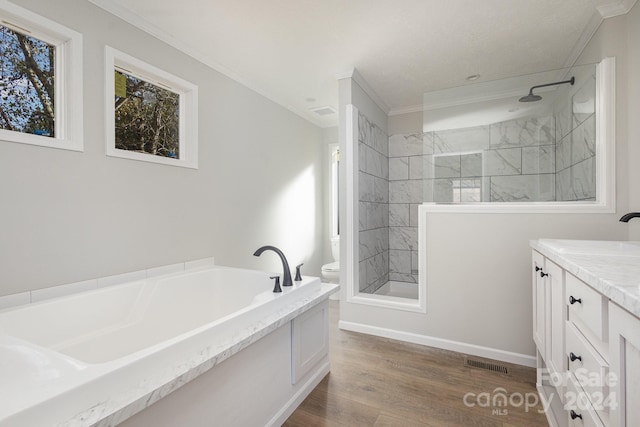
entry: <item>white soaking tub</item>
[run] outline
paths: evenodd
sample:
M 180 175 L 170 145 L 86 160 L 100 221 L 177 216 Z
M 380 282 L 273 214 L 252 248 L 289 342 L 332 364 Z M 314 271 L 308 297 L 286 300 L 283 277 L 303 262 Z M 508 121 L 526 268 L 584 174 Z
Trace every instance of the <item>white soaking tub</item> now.
M 320 279 L 307 277 L 281 293 L 273 293 L 273 280 L 264 272 L 214 266 L 204 269 L 182 272 L 81 293 L 16 308 L 0 311 L 0 426 L 115 425 L 155 402 L 189 381 L 325 300 L 336 286 L 319 283 Z

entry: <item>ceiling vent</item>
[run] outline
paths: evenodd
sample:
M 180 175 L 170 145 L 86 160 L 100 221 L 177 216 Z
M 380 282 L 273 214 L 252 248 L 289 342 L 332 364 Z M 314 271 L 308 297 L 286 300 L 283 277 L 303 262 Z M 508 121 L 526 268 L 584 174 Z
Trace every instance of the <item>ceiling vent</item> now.
M 319 107 L 315 107 L 309 108 L 309 110 L 321 116 L 325 116 L 333 114 L 337 113 L 336 112 L 336 111 L 333 107 L 329 106 L 323 106 Z

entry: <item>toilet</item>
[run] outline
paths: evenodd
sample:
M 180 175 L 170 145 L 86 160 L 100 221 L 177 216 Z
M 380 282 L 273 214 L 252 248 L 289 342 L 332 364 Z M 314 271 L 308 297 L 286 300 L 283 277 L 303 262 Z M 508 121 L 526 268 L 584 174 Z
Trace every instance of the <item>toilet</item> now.
M 339 284 L 340 267 L 339 263 L 340 243 L 340 236 L 335 236 L 331 238 L 331 249 L 334 260 L 333 262 L 323 265 L 321 269 L 322 281 L 326 283 L 330 283 Z M 330 298 L 333 299 L 339 299 L 339 293 L 337 292 L 332 294 Z

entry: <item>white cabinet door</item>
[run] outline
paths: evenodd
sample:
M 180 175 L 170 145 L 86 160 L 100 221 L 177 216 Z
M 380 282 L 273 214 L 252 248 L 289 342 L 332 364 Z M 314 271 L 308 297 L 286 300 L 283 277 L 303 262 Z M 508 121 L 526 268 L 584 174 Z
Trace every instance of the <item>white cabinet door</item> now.
M 546 258 L 544 269 L 546 284 L 549 294 L 549 300 L 548 318 L 549 322 L 546 346 L 547 354 L 547 365 L 552 373 L 562 373 L 566 371 L 565 356 L 565 327 L 567 316 L 567 310 L 564 295 L 564 270 Z M 562 397 L 563 395 L 563 390 L 559 390 Z
M 328 303 L 326 301 L 304 313 L 292 320 L 292 362 L 291 383 L 296 384 L 309 372 L 315 367 L 317 363 L 328 355 Z
M 611 403 L 618 404 L 610 408 L 611 427 L 635 427 L 640 426 L 640 319 L 619 307 L 613 303 L 609 303 L 609 311 L 610 367 L 613 381 Z
M 533 292 L 533 308 L 534 340 L 547 366 L 551 372 L 563 373 L 566 369 L 564 351 L 565 322 L 567 314 L 564 296 L 564 270 L 554 263 L 534 250 L 532 254 Z
M 532 251 L 532 273 L 533 295 L 533 335 L 534 341 L 542 357 L 546 359 L 546 348 L 545 344 L 546 338 L 546 309 L 547 309 L 545 280 L 541 273 L 544 268 L 544 257 L 536 251 Z

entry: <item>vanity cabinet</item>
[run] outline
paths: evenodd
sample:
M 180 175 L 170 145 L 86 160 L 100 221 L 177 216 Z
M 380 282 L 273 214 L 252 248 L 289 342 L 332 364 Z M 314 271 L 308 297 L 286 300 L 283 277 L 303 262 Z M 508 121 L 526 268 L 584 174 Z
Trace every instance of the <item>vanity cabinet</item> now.
M 553 262 L 545 252 L 532 251 L 533 318 L 533 334 L 537 349 L 537 386 L 544 399 L 551 402 L 547 409 L 547 417 L 552 427 L 640 427 L 640 318 L 628 310 L 611 301 L 603 292 L 611 292 L 604 286 L 601 292 L 576 276 L 580 272 L 572 264 L 564 264 L 563 259 L 556 256 Z M 567 265 L 571 272 L 560 266 Z
M 640 318 L 636 317 L 612 302 L 608 305 L 610 320 L 609 324 L 610 350 L 610 364 L 611 374 L 610 378 L 612 403 L 610 417 L 611 425 L 618 427 L 633 427 L 640 426 Z

